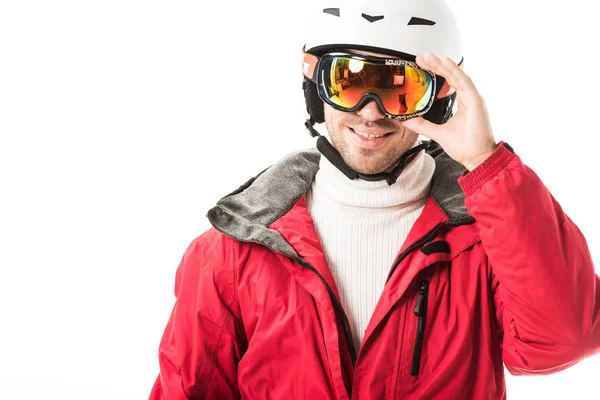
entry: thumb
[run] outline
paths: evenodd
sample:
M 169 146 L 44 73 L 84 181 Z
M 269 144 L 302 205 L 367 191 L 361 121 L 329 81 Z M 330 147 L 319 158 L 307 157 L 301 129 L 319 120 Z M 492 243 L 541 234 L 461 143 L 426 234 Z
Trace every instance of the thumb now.
M 439 133 L 440 125 L 435 124 L 420 117 L 416 117 L 400 122 L 400 124 L 411 130 L 415 131 L 415 132 L 431 139 L 437 142 L 437 140 Z

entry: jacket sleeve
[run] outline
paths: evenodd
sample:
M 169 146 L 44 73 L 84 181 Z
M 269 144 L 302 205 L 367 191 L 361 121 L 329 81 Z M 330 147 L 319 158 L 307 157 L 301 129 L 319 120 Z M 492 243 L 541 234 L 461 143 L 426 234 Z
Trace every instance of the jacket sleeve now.
M 150 400 L 217 399 L 235 399 L 240 397 L 237 384 L 237 364 L 242 354 L 244 340 L 235 316 L 238 309 L 234 288 L 234 276 L 231 247 L 223 246 L 225 239 L 213 230 L 209 230 L 193 242 L 186 251 L 177 270 L 175 289 L 176 301 L 159 346 L 159 358 L 160 372 L 150 394 Z
M 501 142 L 495 152 L 474 170 L 459 178 L 458 182 L 465 194 L 465 203 L 468 211 L 475 219 L 491 271 L 491 285 L 498 324 L 503 336 L 502 358 L 510 374 L 548 374 L 565 369 L 600 350 L 600 279 L 596 274 L 585 239 L 579 229 L 565 214 L 560 206 L 534 172 L 524 164 L 508 145 Z

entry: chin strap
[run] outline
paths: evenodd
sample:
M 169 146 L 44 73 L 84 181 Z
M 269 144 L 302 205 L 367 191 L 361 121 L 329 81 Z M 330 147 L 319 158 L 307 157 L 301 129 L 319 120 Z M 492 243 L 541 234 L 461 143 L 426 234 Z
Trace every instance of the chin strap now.
M 376 181 L 385 180 L 390 186 L 395 183 L 404 169 L 421 150 L 428 148 L 432 141 L 424 142 L 417 146 L 410 149 L 401 156 L 397 164 L 391 172 L 384 172 L 373 174 L 364 174 L 356 171 L 346 164 L 339 152 L 333 147 L 326 137 L 320 135 L 314 127 L 315 122 L 311 117 L 305 122 L 305 126 L 309 131 L 312 137 L 318 137 L 317 142 L 317 149 L 335 166 L 351 180 L 360 179 L 368 181 Z

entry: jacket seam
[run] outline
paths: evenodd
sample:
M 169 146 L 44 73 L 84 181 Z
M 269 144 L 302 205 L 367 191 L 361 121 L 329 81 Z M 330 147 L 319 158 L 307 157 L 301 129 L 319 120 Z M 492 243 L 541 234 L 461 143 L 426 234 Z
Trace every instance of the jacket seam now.
M 227 305 L 227 312 L 224 320 L 222 324 L 216 324 L 220 326 L 220 333 L 216 343 L 212 348 L 212 353 L 211 364 L 209 372 L 207 375 L 207 384 L 204 389 L 203 395 L 206 395 L 212 381 L 212 376 L 216 368 L 216 364 L 217 350 L 219 347 L 222 338 L 225 331 L 224 327 L 227 323 L 230 318 L 235 317 L 231 311 L 231 307 L 237 300 L 237 293 L 236 288 L 232 287 L 234 293 L 233 298 Z M 211 243 L 204 237 L 200 237 L 205 243 L 212 256 L 212 258 L 218 261 L 222 259 L 222 257 L 219 257 L 214 251 L 211 246 Z M 231 268 L 235 270 L 233 262 L 234 253 L 235 252 L 231 251 L 230 264 L 231 262 Z M 234 271 L 234 286 L 235 286 L 235 273 Z M 239 322 L 234 318 L 237 326 Z M 235 245 L 236 240 L 234 240 Z
M 238 279 L 237 272 L 234 261 L 235 255 L 235 251 L 231 250 L 229 260 L 230 268 L 233 278 L 233 287 L 231 288 L 233 293 L 233 298 L 230 303 L 226 304 L 229 311 L 234 303 L 239 304 L 237 289 Z M 227 261 L 217 255 L 212 248 L 212 245 L 206 238 L 202 237 L 207 246 L 207 248 L 210 252 L 215 260 Z M 237 239 L 231 238 L 233 242 L 232 248 L 240 243 Z M 236 324 L 238 323 L 237 318 L 236 318 Z
M 228 314 L 225 319 L 221 327 L 221 331 L 219 335 L 218 339 L 215 345 L 212 349 L 213 355 L 211 361 L 211 368 L 207 376 L 207 380 L 208 384 L 205 386 L 203 395 L 205 395 L 209 388 L 212 381 L 212 376 L 216 368 L 216 364 L 215 360 L 217 355 L 217 350 L 221 341 L 222 336 L 225 329 L 223 329 L 229 318 L 231 318 L 231 314 Z
M 233 298 L 232 305 L 234 302 L 239 305 L 239 299 L 237 290 L 239 281 L 238 273 L 238 269 L 234 267 L 238 264 L 236 258 L 236 256 L 237 252 L 232 248 L 230 259 L 231 268 L 233 276 Z M 232 247 L 239 246 L 239 243 L 235 240 Z

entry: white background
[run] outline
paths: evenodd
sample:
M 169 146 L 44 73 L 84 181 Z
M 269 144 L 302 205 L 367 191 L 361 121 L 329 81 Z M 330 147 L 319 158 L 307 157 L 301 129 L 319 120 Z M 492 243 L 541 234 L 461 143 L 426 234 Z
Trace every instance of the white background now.
M 242 1 L 64 1 L 2 0 L 0 8 L 0 399 L 146 399 L 158 372 L 157 347 L 174 301 L 173 290 L 175 269 L 187 245 L 209 226 L 205 214 L 214 202 L 287 153 L 314 145 L 303 125 L 305 114 L 301 89 L 300 52 L 308 26 L 302 17 L 308 2 Z M 597 264 L 600 256 L 599 214 L 597 197 L 598 97 L 600 86 L 596 48 L 600 30 L 590 2 L 452 0 L 451 4 L 463 29 L 466 70 L 486 100 L 497 140 L 505 140 L 534 169 L 585 235 Z M 586 360 L 565 372 L 545 377 L 507 377 L 509 399 L 600 399 L 600 356 Z M 237 84 L 226 83 L 233 74 Z

